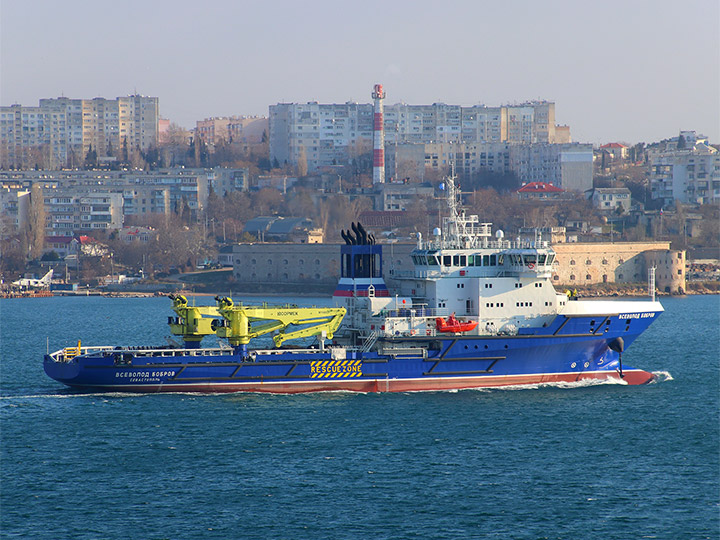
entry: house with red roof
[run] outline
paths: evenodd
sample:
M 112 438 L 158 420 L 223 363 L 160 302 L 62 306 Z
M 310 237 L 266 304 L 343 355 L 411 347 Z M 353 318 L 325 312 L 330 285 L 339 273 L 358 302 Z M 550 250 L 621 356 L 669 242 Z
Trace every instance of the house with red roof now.
M 540 200 L 555 199 L 561 198 L 565 191 L 565 190 L 557 187 L 550 183 L 542 182 L 531 182 L 524 185 L 516 191 L 520 199 L 536 199 Z
M 44 253 L 49 253 L 54 251 L 62 259 L 71 254 L 77 254 L 78 250 L 79 242 L 74 236 L 46 236 L 45 239 Z
M 629 150 L 629 148 L 621 143 L 613 142 L 601 146 L 600 150 L 608 154 L 615 160 L 627 159 Z

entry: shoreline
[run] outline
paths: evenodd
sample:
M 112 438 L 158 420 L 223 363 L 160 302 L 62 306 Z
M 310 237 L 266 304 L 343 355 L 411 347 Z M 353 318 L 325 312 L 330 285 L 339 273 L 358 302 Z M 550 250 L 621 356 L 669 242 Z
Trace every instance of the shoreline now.
M 164 297 L 181 294 L 186 296 L 201 297 L 227 296 L 234 297 L 272 298 L 293 296 L 300 298 L 325 297 L 332 298 L 333 290 L 322 291 L 318 290 L 310 292 L 305 289 L 300 291 L 291 286 L 281 290 L 275 289 L 271 292 L 267 292 L 235 290 L 197 291 L 190 289 L 180 289 L 170 292 L 163 290 L 150 291 L 146 290 L 116 290 L 110 291 L 99 289 L 86 289 L 72 292 L 64 291 L 58 291 L 50 294 L 34 295 L 0 295 L 2 299 L 50 297 L 54 296 L 69 297 L 102 296 L 108 298 L 141 298 Z M 647 287 L 625 285 L 599 288 L 591 287 L 555 287 L 558 293 L 572 291 L 577 294 L 578 298 L 650 298 Z M 683 293 L 672 293 L 661 291 L 656 291 L 656 297 L 676 297 L 706 295 L 720 295 L 720 283 L 713 282 L 709 287 L 705 284 L 690 288 Z

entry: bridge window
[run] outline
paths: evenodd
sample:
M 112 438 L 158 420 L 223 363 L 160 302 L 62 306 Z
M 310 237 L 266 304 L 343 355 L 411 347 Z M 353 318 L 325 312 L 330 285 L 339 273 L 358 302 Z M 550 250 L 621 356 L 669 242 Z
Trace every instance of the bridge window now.
M 540 265 L 544 265 L 546 261 L 547 256 L 544 254 L 539 254 L 538 257 L 538 264 Z
M 444 255 L 446 256 L 443 256 L 443 265 L 447 267 L 448 267 L 452 265 L 451 261 L 452 259 L 452 257 L 448 255 Z

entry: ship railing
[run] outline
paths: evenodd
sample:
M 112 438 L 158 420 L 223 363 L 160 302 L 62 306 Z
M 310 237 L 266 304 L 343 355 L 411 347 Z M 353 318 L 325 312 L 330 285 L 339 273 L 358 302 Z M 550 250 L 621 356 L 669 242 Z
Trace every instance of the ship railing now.
M 171 357 L 180 355 L 185 356 L 218 356 L 232 354 L 232 349 L 224 348 L 195 348 L 189 349 L 173 348 L 139 349 L 130 347 L 119 349 L 112 349 L 112 353 L 117 352 L 132 353 L 134 357 Z
M 82 346 L 78 345 L 78 346 L 64 348 L 49 354 L 50 357 L 56 362 L 68 362 L 77 356 L 85 355 L 90 353 L 113 349 L 109 346 Z
M 377 340 L 378 336 L 377 331 L 373 330 L 367 337 L 364 342 L 361 348 L 361 352 L 369 352 Z
M 460 245 L 455 245 L 450 242 L 442 240 L 436 240 L 422 241 L 419 245 L 419 249 L 432 250 L 455 249 L 545 249 L 550 248 L 550 242 L 546 241 L 522 240 L 490 240 L 483 236 L 481 237 L 475 236 L 476 241 Z
M 385 318 L 408 318 L 412 317 L 418 319 L 433 319 L 437 317 L 447 317 L 450 313 L 449 308 L 411 307 L 413 308 L 384 309 L 380 313 L 380 315 Z

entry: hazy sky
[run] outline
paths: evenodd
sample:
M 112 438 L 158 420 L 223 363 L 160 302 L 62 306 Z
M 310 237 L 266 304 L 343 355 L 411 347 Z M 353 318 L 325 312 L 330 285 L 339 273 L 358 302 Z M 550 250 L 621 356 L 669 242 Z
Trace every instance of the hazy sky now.
M 573 140 L 583 142 L 650 142 L 674 136 L 681 130 L 695 130 L 720 143 L 720 0 L 607 0 L 600 2 L 577 0 L 443 0 L 365 1 L 125 0 L 2 0 L 0 11 L 0 104 L 37 106 L 39 98 L 65 96 L 74 98 L 115 97 L 136 93 L 160 97 L 160 115 L 189 128 L 209 116 L 267 115 L 270 103 L 318 101 L 322 103 L 369 102 L 373 83 L 384 83 L 389 103 L 429 104 L 435 102 L 465 105 L 481 103 L 491 106 L 537 99 L 556 101 L 556 122 L 570 125 Z

